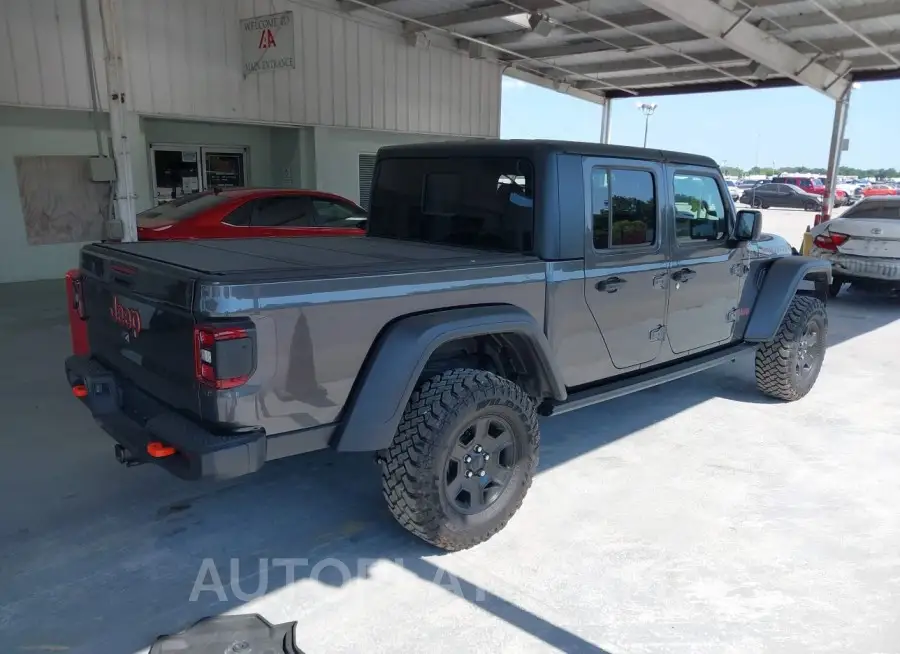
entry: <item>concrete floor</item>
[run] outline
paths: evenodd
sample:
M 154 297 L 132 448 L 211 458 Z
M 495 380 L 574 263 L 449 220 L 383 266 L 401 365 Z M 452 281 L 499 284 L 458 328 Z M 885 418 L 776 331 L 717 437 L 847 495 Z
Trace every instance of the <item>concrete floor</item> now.
M 0 639 L 3 653 L 55 651 L 82 654 L 144 652 L 157 634 L 174 632 L 202 616 L 227 612 L 259 612 L 273 622 L 298 621 L 297 642 L 306 653 L 370 651 L 457 652 L 466 649 L 493 652 L 725 653 L 900 652 L 900 408 L 896 370 L 900 367 L 900 302 L 847 292 L 829 306 L 831 347 L 818 385 L 805 400 L 792 404 L 770 403 L 755 391 L 750 360 L 545 422 L 541 471 L 520 513 L 501 534 L 477 549 L 457 554 L 437 554 L 396 527 L 381 500 L 377 470 L 369 457 L 322 453 L 271 463 L 253 477 L 229 483 L 184 483 L 148 465 L 127 470 L 113 461 L 111 443 L 68 392 L 61 367 L 69 348 L 60 283 L 11 286 L 0 291 L 0 358 L 7 371 L 0 379 L 4 455 L 0 461 Z M 811 214 L 769 211 L 766 227 L 797 243 Z M 191 597 L 198 579 L 213 588 L 216 572 L 223 585 L 221 598 L 210 589 Z M 295 559 L 293 580 L 278 559 Z

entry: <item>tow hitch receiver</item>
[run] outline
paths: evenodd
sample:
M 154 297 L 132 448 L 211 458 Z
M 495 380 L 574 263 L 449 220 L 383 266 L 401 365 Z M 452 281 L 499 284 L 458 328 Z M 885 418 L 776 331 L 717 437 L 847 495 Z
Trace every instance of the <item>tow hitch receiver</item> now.
M 131 467 L 143 464 L 144 462 L 134 457 L 130 451 L 120 444 L 115 444 L 114 448 L 116 460 L 127 467 Z

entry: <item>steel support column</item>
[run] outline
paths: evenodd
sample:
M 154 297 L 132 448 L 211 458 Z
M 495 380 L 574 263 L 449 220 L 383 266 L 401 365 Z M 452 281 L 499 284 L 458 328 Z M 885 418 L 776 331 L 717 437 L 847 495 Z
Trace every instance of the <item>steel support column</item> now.
M 116 173 L 115 196 L 115 215 L 122 225 L 122 240 L 128 242 L 137 241 L 137 233 L 134 184 L 129 140 L 127 136 L 127 114 L 126 91 L 128 84 L 123 55 L 122 32 L 122 13 L 120 0 L 100 0 L 100 15 L 104 36 L 110 130 Z
M 831 218 L 834 208 L 836 186 L 841 154 L 852 87 L 851 83 L 841 98 L 835 101 L 835 106 L 833 124 L 825 182 L 826 194 L 824 199 L 822 219 L 827 221 Z
M 610 144 L 610 137 L 611 117 L 612 99 L 607 98 L 605 105 L 603 107 L 602 121 L 600 142 L 603 144 Z

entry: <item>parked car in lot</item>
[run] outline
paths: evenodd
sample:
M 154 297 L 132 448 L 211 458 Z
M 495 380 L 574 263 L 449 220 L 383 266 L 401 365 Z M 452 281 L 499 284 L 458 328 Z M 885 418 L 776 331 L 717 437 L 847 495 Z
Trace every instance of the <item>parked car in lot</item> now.
M 125 463 L 153 462 L 184 479 L 235 477 L 257 471 L 267 461 L 329 447 L 340 451 L 377 453 L 386 504 L 401 526 L 446 551 L 469 548 L 499 532 L 520 507 L 536 471 L 541 436 L 537 419 L 606 401 L 731 361 L 740 353 L 755 353 L 756 384 L 762 393 L 788 402 L 804 397 L 815 383 L 824 359 L 827 323 L 824 304 L 832 275 L 828 262 L 799 256 L 767 256 L 749 246 L 761 236 L 761 211 L 735 209 L 715 161 L 707 157 L 639 148 L 566 142 L 499 141 L 436 143 L 382 148 L 377 156 L 367 234 L 361 237 L 88 244 L 82 249 L 78 305 L 86 320 L 90 353 L 66 360 L 66 374 L 73 391 L 115 441 L 116 458 Z M 797 290 L 805 279 L 814 288 Z
M 137 217 L 139 240 L 170 240 L 215 238 L 361 235 L 364 231 L 366 211 L 351 201 L 333 194 L 309 190 L 287 189 L 237 188 L 218 191 L 205 191 L 186 195 L 142 212 Z
M 833 279 L 829 292 L 836 297 L 844 283 L 851 283 L 857 286 L 895 290 L 900 289 L 900 196 L 874 196 L 862 200 L 846 210 L 841 216 L 819 224 L 809 230 L 812 241 L 810 256 L 832 263 Z
M 885 196 L 898 196 L 898 189 L 894 185 L 882 183 L 878 184 L 874 184 L 867 187 L 862 190 L 862 196 L 866 198 L 870 197 Z
M 742 192 L 736 183 L 730 180 L 726 180 L 725 182 L 728 188 L 729 193 L 733 200 L 736 201 L 738 200 Z
M 822 206 L 822 196 L 811 194 L 796 186 L 779 183 L 767 183 L 743 192 L 739 202 L 764 209 L 772 207 L 781 208 L 800 208 L 810 211 L 819 210 Z
M 819 178 L 801 175 L 784 175 L 772 177 L 771 183 L 792 185 L 797 187 L 808 193 L 824 198 L 826 191 L 825 183 Z M 846 191 L 836 188 L 835 191 L 835 206 L 842 206 L 846 204 L 849 196 Z

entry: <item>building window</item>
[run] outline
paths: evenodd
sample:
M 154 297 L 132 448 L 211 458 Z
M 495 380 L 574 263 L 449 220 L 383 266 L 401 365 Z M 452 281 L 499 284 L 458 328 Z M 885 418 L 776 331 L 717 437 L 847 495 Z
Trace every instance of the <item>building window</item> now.
M 648 171 L 593 168 L 591 183 L 594 246 L 597 251 L 612 248 L 651 245 L 655 242 L 657 223 L 657 203 L 654 175 Z
M 368 210 L 370 202 L 370 193 L 374 172 L 376 157 L 374 154 L 360 154 L 358 161 L 359 190 L 360 206 Z

